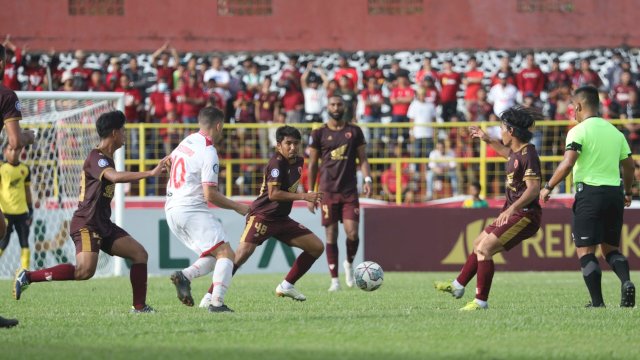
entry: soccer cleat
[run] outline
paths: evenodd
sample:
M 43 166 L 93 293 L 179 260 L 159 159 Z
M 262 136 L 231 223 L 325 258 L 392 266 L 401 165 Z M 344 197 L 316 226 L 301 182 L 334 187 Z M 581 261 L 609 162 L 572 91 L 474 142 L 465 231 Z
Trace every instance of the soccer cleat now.
M 337 282 L 332 282 L 330 288 L 327 290 L 330 292 L 337 292 L 341 290 L 341 287 L 339 283 Z
M 8 328 L 16 326 L 19 323 L 18 320 L 14 319 L 7 319 L 0 316 L 0 328 Z
M 208 308 L 211 303 L 211 294 L 207 292 L 203 297 L 199 305 L 200 308 Z
M 288 297 L 294 299 L 292 300 L 301 301 L 305 301 L 306 297 L 301 293 L 293 287 L 290 287 L 292 288 L 286 290 L 282 288 L 280 284 L 276 288 L 275 292 L 278 297 Z
M 188 306 L 194 306 L 194 301 L 191 294 L 190 282 L 184 275 L 181 271 L 177 271 L 172 274 L 170 278 L 176 288 L 177 294 L 178 299 L 184 304 Z
M 488 305 L 485 305 L 483 306 L 479 304 L 474 300 L 465 305 L 465 306 L 459 309 L 461 311 L 467 311 L 484 310 L 488 309 Z
M 620 307 L 635 307 L 635 288 L 634 284 L 630 281 L 626 281 L 622 284 L 621 293 L 621 300 Z
M 594 303 L 590 302 L 585 305 L 585 308 L 606 308 L 605 304 L 603 303 L 599 305 L 594 305 L 592 304 Z
M 22 292 L 26 290 L 30 284 L 27 278 L 27 270 L 23 269 L 18 269 L 15 274 L 14 285 L 12 289 L 12 293 L 15 300 L 19 300 L 21 296 Z
M 434 287 L 437 291 L 449 293 L 457 299 L 459 299 L 463 297 L 465 291 L 464 287 L 459 289 L 455 288 L 454 287 L 451 282 L 434 281 Z
M 223 312 L 229 312 L 233 313 L 235 311 L 231 309 L 226 305 L 224 304 L 220 306 L 215 306 L 211 304 L 208 307 L 208 311 L 212 313 Z
M 143 308 L 141 309 L 134 309 L 136 308 L 132 306 L 130 313 L 136 313 L 134 314 L 143 313 L 156 313 L 156 310 L 151 307 L 150 306 L 145 304 Z
M 347 287 L 351 288 L 354 286 L 355 282 L 353 270 L 353 265 L 346 260 L 343 263 L 343 265 L 345 273 L 345 282 Z

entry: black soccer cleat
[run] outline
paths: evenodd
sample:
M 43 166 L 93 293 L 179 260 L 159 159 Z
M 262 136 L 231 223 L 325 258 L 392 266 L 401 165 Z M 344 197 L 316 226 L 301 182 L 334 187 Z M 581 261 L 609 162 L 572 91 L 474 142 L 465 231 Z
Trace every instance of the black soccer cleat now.
M 209 304 L 208 311 L 212 313 L 229 312 L 233 313 L 234 311 L 225 304 L 224 304 L 220 306 L 216 306 L 210 305 Z
M 7 319 L 0 316 L 0 328 L 10 328 L 15 326 L 18 325 L 19 321 L 15 319 Z
M 184 275 L 181 271 L 177 271 L 172 274 L 170 278 L 176 288 L 177 294 L 178 299 L 184 304 L 188 306 L 194 306 L 194 301 L 191 294 L 190 282 Z
M 630 281 L 626 281 L 622 284 L 621 291 L 621 300 L 620 307 L 629 307 L 633 308 L 635 305 L 635 288 L 634 284 Z

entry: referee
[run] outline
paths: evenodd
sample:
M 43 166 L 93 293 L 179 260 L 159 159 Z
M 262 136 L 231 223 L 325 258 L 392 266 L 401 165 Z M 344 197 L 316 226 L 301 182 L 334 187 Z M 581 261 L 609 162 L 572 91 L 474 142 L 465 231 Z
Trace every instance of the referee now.
M 598 90 L 590 85 L 576 89 L 572 99 L 578 124 L 567 133 L 566 150 L 562 161 L 540 194 L 540 198 L 545 202 L 549 199 L 550 192 L 573 170 L 573 178 L 576 190 L 573 212 L 572 235 L 580 262 L 583 276 L 592 300 L 586 307 L 604 307 L 601 286 L 601 271 L 595 252 L 599 245 L 606 260 L 621 282 L 621 307 L 635 307 L 635 286 L 630 280 L 628 260 L 619 252 L 619 246 L 623 221 L 623 209 L 631 204 L 634 175 L 634 164 L 629 146 L 623 134 L 616 128 L 598 115 L 599 105 Z M 622 190 L 620 176 L 620 166 L 622 170 Z

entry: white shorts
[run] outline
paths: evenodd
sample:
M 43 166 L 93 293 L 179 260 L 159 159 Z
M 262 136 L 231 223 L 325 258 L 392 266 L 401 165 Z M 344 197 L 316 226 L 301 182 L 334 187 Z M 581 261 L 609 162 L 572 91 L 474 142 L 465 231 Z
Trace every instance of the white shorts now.
M 182 243 L 192 250 L 201 257 L 209 254 L 225 242 L 226 235 L 219 219 L 207 208 L 178 207 L 174 207 L 165 211 L 168 225 L 170 229 Z

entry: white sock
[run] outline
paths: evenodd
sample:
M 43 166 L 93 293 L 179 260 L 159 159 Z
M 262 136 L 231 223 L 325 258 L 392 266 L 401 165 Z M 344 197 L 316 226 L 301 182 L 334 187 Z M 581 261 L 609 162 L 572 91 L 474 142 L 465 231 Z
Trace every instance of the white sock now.
M 452 282 L 452 286 L 456 289 L 461 289 L 466 288 L 458 282 L 457 279 Z
M 290 283 L 286 280 L 283 280 L 280 285 L 284 290 L 288 290 L 294 287 L 294 285 Z
M 479 305 L 483 307 L 487 307 L 488 306 L 488 302 L 486 301 L 480 300 L 476 298 L 476 299 L 473 300 Z
M 182 272 L 186 278 L 190 281 L 195 278 L 203 276 L 209 274 L 214 268 L 216 262 L 214 258 L 210 256 L 206 256 L 197 259 L 192 265 L 187 268 L 183 269 Z
M 331 278 L 331 283 L 334 284 L 338 284 L 339 286 L 339 278 Z
M 233 261 L 226 258 L 222 258 L 217 260 L 213 273 L 213 283 L 214 287 L 213 289 L 211 301 L 212 305 L 217 307 L 224 305 L 224 297 L 227 290 L 230 285 L 232 277 L 233 265 Z

